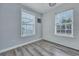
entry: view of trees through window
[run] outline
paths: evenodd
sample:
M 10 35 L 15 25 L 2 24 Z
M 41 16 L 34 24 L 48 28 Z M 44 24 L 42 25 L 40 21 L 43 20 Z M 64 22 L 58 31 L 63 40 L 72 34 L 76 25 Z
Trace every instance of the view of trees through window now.
M 55 20 L 55 33 L 58 34 L 68 35 L 72 35 L 73 33 L 73 10 L 68 10 L 70 11 L 63 12 L 56 15 Z

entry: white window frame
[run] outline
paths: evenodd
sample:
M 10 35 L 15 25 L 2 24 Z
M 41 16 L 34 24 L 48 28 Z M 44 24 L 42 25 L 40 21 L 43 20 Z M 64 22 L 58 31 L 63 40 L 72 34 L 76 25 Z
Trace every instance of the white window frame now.
M 35 16 L 29 13 L 28 13 L 28 11 L 24 9 L 21 9 L 21 37 L 32 36 L 35 35 Z M 34 27 L 32 29 L 33 29 L 33 32 L 32 33 L 27 33 L 26 31 L 25 34 L 23 34 L 23 29 L 22 30 L 23 26 L 26 26 L 27 27 L 26 25 L 29 25 L 23 20 L 23 16 L 24 14 L 23 13 L 31 15 L 34 19 L 32 19 L 33 20 L 32 23 L 30 24 L 30 26 Z M 23 21 L 25 22 L 26 25 L 23 25 L 22 23 L 23 23 Z M 27 28 L 25 29 L 25 27 L 24 27 L 24 29 L 27 31 L 29 30 Z M 28 19 L 28 20 L 31 20 L 29 18 L 25 18 L 26 20 Z M 30 11 L 29 11 L 30 12 Z
M 63 33 L 65 34 L 61 33 L 57 33 L 57 25 L 56 27 L 57 23 L 56 25 L 57 21 L 56 23 L 57 18 L 56 20 L 57 15 L 61 14 L 62 13 L 64 12 L 57 13 L 55 16 L 55 35 L 68 37 L 73 37 L 71 38 L 75 37 L 73 35 L 73 24 L 74 16 L 74 12 L 71 8 L 71 10 L 63 11 L 65 12 L 72 11 L 72 16 L 71 29 L 71 34 Z M 66 33 L 66 28 L 65 31 Z

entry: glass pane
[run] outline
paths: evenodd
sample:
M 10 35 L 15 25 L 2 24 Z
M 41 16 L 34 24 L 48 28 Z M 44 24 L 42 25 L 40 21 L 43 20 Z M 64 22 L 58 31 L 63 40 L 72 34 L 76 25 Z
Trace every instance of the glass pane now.
M 27 25 L 27 32 L 29 33 L 33 33 L 34 27 L 33 29 L 33 25 Z
M 72 19 L 70 17 L 67 21 L 67 23 L 73 22 L 72 21 Z
M 34 24 L 33 20 L 27 23 L 28 24 Z
M 65 25 L 63 25 L 65 24 L 61 25 L 61 29 L 65 29 Z
M 66 30 L 67 35 L 68 34 L 71 34 L 71 30 Z
M 21 21 L 21 29 L 22 33 L 21 31 L 22 35 L 22 36 L 26 36 L 31 35 L 34 33 L 35 33 L 35 16 L 27 13 L 26 11 L 22 10 L 22 14 L 21 18 L 22 16 Z
M 71 29 L 71 24 L 67 24 L 66 27 L 67 25 L 67 29 Z
M 65 30 L 61 30 L 61 33 L 65 33 Z
M 28 19 L 22 21 L 22 23 L 23 25 L 26 25 L 26 24 L 34 24 L 33 20 L 28 20 Z M 27 21 L 26 21 L 27 20 Z
M 58 30 L 57 29 L 57 33 L 60 33 L 62 31 Z
M 22 18 L 22 22 L 26 22 L 27 23 L 32 21 L 32 19 Z
M 32 15 L 24 12 L 22 12 L 22 16 L 23 18 L 34 19 L 36 17 Z
M 60 25 L 55 26 L 58 28 L 56 29 L 60 29 Z

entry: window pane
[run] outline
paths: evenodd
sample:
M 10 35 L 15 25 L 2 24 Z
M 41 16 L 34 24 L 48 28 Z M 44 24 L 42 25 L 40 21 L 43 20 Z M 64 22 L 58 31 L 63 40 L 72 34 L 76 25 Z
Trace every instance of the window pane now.
M 24 12 L 22 12 L 22 16 L 23 18 L 34 19 L 36 17 L 32 15 Z
M 61 29 L 61 26 L 60 25 L 56 25 L 57 29 Z
M 71 30 L 66 30 L 67 35 L 68 34 L 71 34 Z
M 57 33 L 60 33 L 61 31 L 62 30 L 57 30 Z
M 32 21 L 32 19 L 24 18 L 22 18 L 22 22 L 26 22 L 27 23 Z
M 61 25 L 61 29 L 65 29 L 65 25 L 63 25 L 65 24 Z
M 66 27 L 67 25 L 67 29 L 71 29 L 71 24 L 67 24 Z
M 23 19 L 22 23 L 23 25 L 30 24 L 34 24 L 33 20 L 25 19 Z
M 71 37 L 72 36 L 73 38 L 73 18 L 74 20 L 73 15 L 73 10 L 70 10 L 62 12 L 56 14 L 55 17 L 55 34 L 62 36 L 67 36 Z
M 34 32 L 34 28 L 33 25 L 29 25 L 25 26 L 27 27 L 27 32 L 28 34 L 32 34 Z
M 27 25 L 27 30 L 33 30 L 33 25 Z
M 26 36 L 35 34 L 35 16 L 34 16 L 30 14 L 29 14 L 23 10 L 22 9 L 22 13 L 21 24 L 21 29 L 22 33 L 21 31 L 22 36 Z
M 65 33 L 65 30 L 61 30 L 61 33 Z

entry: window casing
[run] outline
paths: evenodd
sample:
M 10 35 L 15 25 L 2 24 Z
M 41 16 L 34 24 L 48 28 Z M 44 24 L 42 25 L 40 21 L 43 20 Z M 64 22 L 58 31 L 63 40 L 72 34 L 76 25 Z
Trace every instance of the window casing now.
M 35 35 L 35 16 L 31 14 L 27 13 L 27 11 L 23 9 L 21 11 L 21 35 L 22 37 Z
M 70 10 L 56 14 L 55 19 L 55 34 L 61 36 L 73 37 L 73 10 Z

